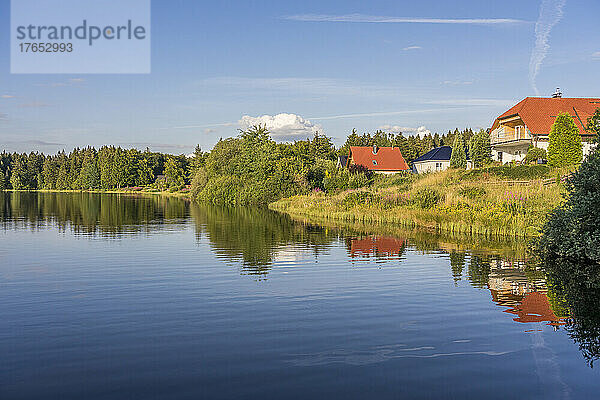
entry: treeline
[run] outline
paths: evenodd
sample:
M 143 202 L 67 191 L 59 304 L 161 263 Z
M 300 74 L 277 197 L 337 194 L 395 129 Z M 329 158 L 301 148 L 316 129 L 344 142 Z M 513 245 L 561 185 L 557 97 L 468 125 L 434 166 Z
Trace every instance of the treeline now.
M 237 137 L 220 140 L 209 153 L 204 153 L 198 146 L 192 157 L 171 155 L 110 146 L 105 146 L 97 150 L 91 147 L 74 150 L 67 155 L 64 151 L 55 155 L 6 153 L 0 154 L 0 189 L 34 190 L 38 189 L 61 190 L 115 189 L 129 187 L 159 187 L 163 189 L 178 190 L 191 183 L 193 196 L 199 200 L 214 204 L 239 205 L 254 204 L 261 205 L 286 197 L 318 190 L 331 192 L 368 186 L 376 179 L 372 173 L 358 165 L 348 169 L 338 169 L 336 163 L 338 155 L 349 155 L 349 146 L 398 146 L 409 163 L 432 148 L 453 143 L 458 136 L 465 142 L 476 135 L 469 129 L 441 135 L 409 136 L 390 134 L 380 131 L 358 135 L 354 130 L 337 150 L 331 139 L 318 133 L 312 138 L 291 143 L 275 143 L 265 127 L 257 126 L 241 132 Z
M 92 147 L 81 149 L 77 148 L 68 154 L 63 151 L 55 155 L 46 155 L 42 153 L 32 152 L 28 154 L 10 153 L 4 152 L 0 154 L 0 189 L 33 190 L 45 189 L 50 190 L 109 189 L 137 186 L 145 186 L 155 183 L 157 177 L 164 176 L 163 185 L 181 187 L 190 182 L 194 173 L 204 162 L 206 155 L 197 147 L 193 158 L 189 158 L 184 155 L 176 156 L 134 149 L 124 149 L 112 146 L 105 146 L 97 150 Z

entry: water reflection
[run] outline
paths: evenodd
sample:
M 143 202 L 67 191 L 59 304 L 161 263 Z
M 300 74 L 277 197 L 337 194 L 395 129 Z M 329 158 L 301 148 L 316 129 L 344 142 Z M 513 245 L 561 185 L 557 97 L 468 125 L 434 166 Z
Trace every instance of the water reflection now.
M 367 237 L 346 238 L 346 246 L 351 258 L 360 257 L 364 257 L 368 258 L 373 257 L 381 259 L 401 259 L 404 252 L 406 243 L 404 239 L 394 237 L 378 236 L 365 236 Z
M 110 238 L 172 230 L 192 229 L 199 244 L 206 243 L 217 257 L 240 267 L 241 273 L 262 280 L 276 267 L 288 265 L 302 265 L 299 260 L 307 257 L 317 259 L 337 246 L 345 250 L 348 261 L 369 263 L 371 259 L 401 266 L 409 252 L 433 255 L 447 259 L 449 277 L 457 287 L 466 282 L 475 288 L 489 291 L 491 301 L 527 331 L 541 323 L 566 331 L 579 346 L 582 353 L 591 365 L 600 355 L 600 277 L 598 264 L 575 263 L 557 259 L 540 266 L 528 262 L 523 244 L 515 242 L 499 242 L 483 238 L 465 237 L 451 237 L 423 231 L 408 231 L 395 227 L 337 224 L 317 221 L 293 220 L 287 216 L 266 210 L 241 208 L 235 209 L 195 205 L 178 199 L 157 196 L 77 193 L 50 193 L 0 192 L 0 225 L 4 230 L 57 228 L 64 232 L 69 230 L 79 235 L 89 235 Z
M 248 208 L 226 208 L 193 204 L 190 209 L 198 240 L 206 237 L 209 242 L 214 253 L 219 257 L 231 262 L 240 263 L 244 274 L 266 277 L 276 260 L 293 260 L 298 253 L 309 251 L 316 256 L 325 251 L 334 241 L 338 240 L 338 234 L 322 227 L 294 222 L 287 216 L 264 209 Z
M 62 231 L 69 229 L 77 234 L 88 235 L 98 235 L 102 237 L 117 237 L 122 234 L 151 233 L 169 228 L 173 229 L 182 226 L 188 214 L 188 203 L 177 199 L 158 196 L 119 194 L 64 193 L 12 192 L 0 192 L 0 223 L 3 229 L 16 229 L 24 227 L 38 229 L 50 225 L 58 227 Z
M 556 309 L 560 309 L 562 313 L 569 315 L 565 328 L 570 336 L 578 345 L 589 365 L 593 367 L 594 362 L 600 358 L 600 267 L 599 263 L 559 259 L 545 260 L 543 266 L 546 272 L 548 284 L 553 294 L 552 299 Z

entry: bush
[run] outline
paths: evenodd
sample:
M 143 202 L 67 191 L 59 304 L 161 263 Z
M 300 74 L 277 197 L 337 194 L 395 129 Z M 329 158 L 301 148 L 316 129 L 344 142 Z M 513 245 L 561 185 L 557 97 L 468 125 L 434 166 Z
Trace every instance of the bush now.
M 341 204 L 347 208 L 350 208 L 359 205 L 367 205 L 372 204 L 379 203 L 381 199 L 379 195 L 366 191 L 354 191 L 347 194 L 342 200 Z
M 486 190 L 482 187 L 468 186 L 466 186 L 461 188 L 458 192 L 461 196 L 463 196 L 472 200 L 475 200 L 483 197 L 487 194 Z
M 428 209 L 433 207 L 440 202 L 442 198 L 441 194 L 434 190 L 429 188 L 424 188 L 417 191 L 413 196 L 413 200 L 420 208 L 424 209 Z
M 191 185 L 191 191 L 193 198 L 197 198 L 200 193 L 208 183 L 208 176 L 206 172 L 205 168 L 199 168 L 194 175 Z
M 468 171 L 462 176 L 466 178 L 476 179 L 487 174 L 501 178 L 511 180 L 532 179 L 536 179 L 544 177 L 548 175 L 550 171 L 549 167 L 545 165 L 520 165 L 518 166 L 505 165 L 501 166 L 491 167 Z
M 220 176 L 210 180 L 199 194 L 198 199 L 217 205 L 229 205 L 231 206 L 239 204 L 238 195 L 244 186 L 241 178 L 234 176 Z
M 333 193 L 349 189 L 349 178 L 350 176 L 348 170 L 344 169 L 336 169 L 332 171 L 327 171 L 325 176 L 323 179 L 323 189 L 329 193 Z
M 547 153 L 544 149 L 531 146 L 528 150 L 527 154 L 524 160 L 525 164 L 537 163 L 537 160 L 541 159 L 546 161 L 547 157 Z
M 594 151 L 581 166 L 579 170 L 567 182 L 567 188 L 568 194 L 566 202 L 552 213 L 542 231 L 542 235 L 538 242 L 537 247 L 543 258 L 549 259 L 561 257 L 573 260 L 591 261 L 600 265 L 600 151 Z
M 361 173 L 358 173 L 354 174 L 350 174 L 348 182 L 348 187 L 351 189 L 355 189 L 367 187 L 372 183 L 372 179 L 371 179 L 365 174 Z

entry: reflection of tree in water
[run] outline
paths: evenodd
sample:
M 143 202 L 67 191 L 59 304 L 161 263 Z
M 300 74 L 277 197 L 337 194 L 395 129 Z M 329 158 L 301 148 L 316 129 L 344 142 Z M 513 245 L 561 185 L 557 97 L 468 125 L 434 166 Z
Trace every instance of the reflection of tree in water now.
M 595 360 L 600 359 L 600 264 L 592 262 L 574 262 L 563 259 L 556 258 L 545 262 L 544 267 L 546 271 L 549 285 L 553 293 L 553 302 L 560 308 L 567 310 L 569 317 L 567 321 L 566 329 L 571 337 L 578 345 L 583 355 L 592 368 Z
M 334 241 L 338 239 L 338 235 L 328 229 L 312 225 L 295 222 L 285 215 L 265 209 L 251 208 L 227 208 L 193 204 L 189 210 L 196 224 L 196 233 L 199 238 L 205 234 L 217 255 L 232 261 L 241 261 L 244 272 L 248 274 L 266 276 L 272 265 L 279 258 L 294 258 L 300 250 L 310 249 L 314 254 L 319 254 Z
M 103 236 L 117 236 L 124 233 L 149 233 L 171 224 L 183 223 L 188 213 L 188 203 L 177 199 L 160 196 L 119 194 L 104 194 L 80 192 L 74 193 L 7 192 L 0 192 L 0 221 L 5 228 L 17 225 L 26 225 L 34 228 L 43 226 L 50 222 L 54 224 L 63 230 L 70 228 L 76 233 L 89 234 L 99 234 Z
M 462 279 L 462 276 L 465 264 L 465 253 L 463 252 L 451 251 L 449 255 L 450 259 L 450 263 L 453 277 L 455 284 Z

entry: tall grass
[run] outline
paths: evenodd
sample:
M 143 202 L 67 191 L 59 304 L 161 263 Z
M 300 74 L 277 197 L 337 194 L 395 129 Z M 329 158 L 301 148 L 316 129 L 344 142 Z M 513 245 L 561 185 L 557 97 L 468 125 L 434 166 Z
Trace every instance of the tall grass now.
M 532 179 L 525 185 L 515 185 L 508 181 L 504 181 L 497 177 L 490 177 L 486 180 L 467 180 L 462 178 L 464 171 L 449 170 L 414 178 L 409 182 L 405 179 L 397 186 L 386 187 L 376 186 L 371 188 L 344 192 L 334 195 L 319 193 L 283 199 L 271 204 L 269 208 L 293 215 L 342 221 L 378 224 L 394 224 L 406 227 L 422 226 L 441 232 L 476 234 L 497 237 L 530 237 L 537 236 L 546 219 L 546 215 L 562 201 L 562 186 L 558 184 L 544 186 L 541 179 Z

